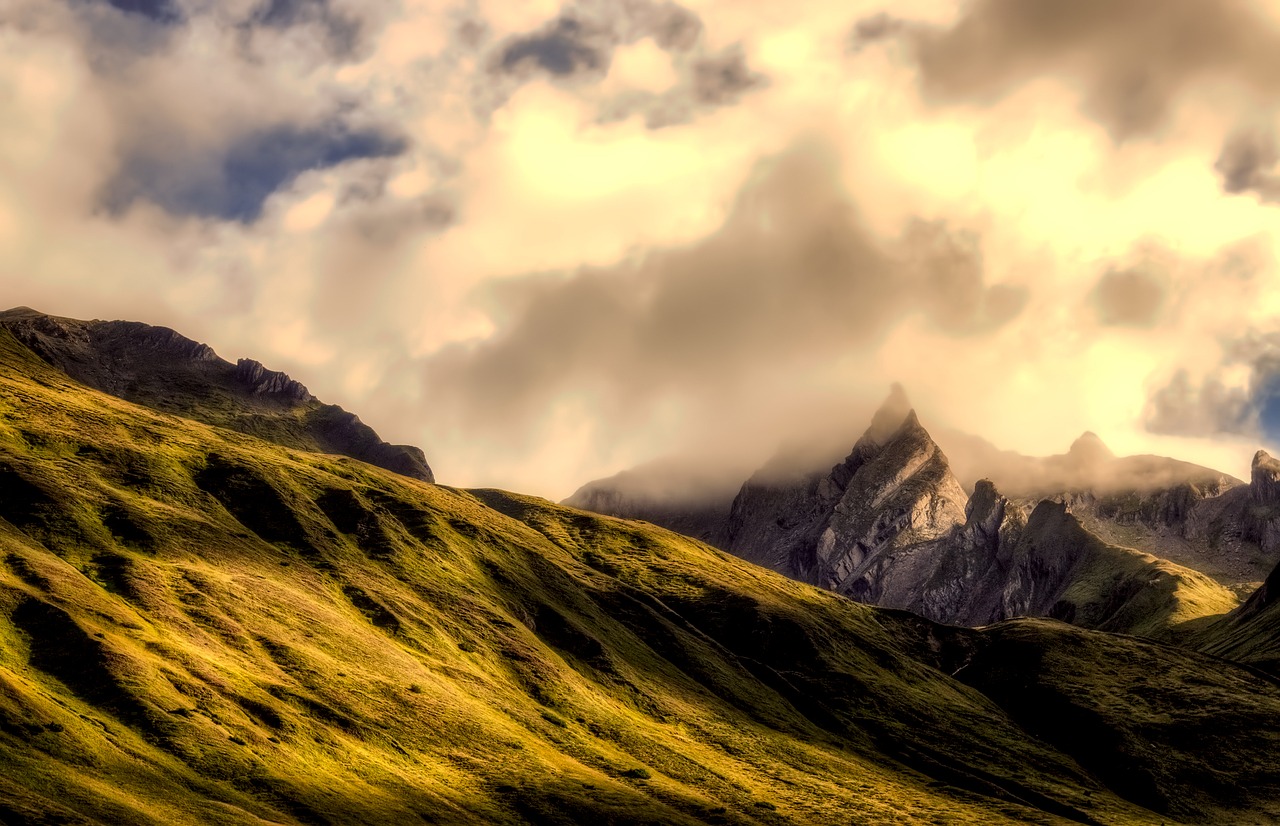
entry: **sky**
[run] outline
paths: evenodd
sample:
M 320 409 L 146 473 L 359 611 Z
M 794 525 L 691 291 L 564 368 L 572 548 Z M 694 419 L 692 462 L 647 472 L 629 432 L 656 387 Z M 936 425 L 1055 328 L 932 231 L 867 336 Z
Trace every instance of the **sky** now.
M 661 456 L 695 454 L 747 464 L 808 433 L 848 430 L 852 443 L 893 380 L 903 382 L 926 427 L 955 428 L 1024 454 L 1056 454 L 1089 429 L 1117 452 L 1173 455 L 1246 477 L 1254 450 L 1280 442 L 1280 4 L 1242 0 L 907 0 L 885 1 L 641 0 L 0 0 L 0 303 L 78 318 L 129 319 L 172 327 L 233 359 L 251 356 L 304 382 L 319 397 L 352 410 L 390 441 L 421 445 L 441 482 L 564 497 L 582 483 Z

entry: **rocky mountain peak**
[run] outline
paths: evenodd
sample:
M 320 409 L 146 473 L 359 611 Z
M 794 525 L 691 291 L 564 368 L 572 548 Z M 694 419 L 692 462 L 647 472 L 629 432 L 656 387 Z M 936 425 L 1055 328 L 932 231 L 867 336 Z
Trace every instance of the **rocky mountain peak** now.
M 894 382 L 888 396 L 874 415 L 870 426 L 864 435 L 864 439 L 879 445 L 886 443 L 910 417 L 918 425 L 915 415 L 902 384 Z
M 1001 508 L 1006 500 L 1001 496 L 994 483 L 988 479 L 982 479 L 976 483 L 974 491 L 966 505 L 965 512 L 966 524 L 984 521 L 996 510 Z
M 1072 443 L 1066 455 L 1073 465 L 1084 468 L 1097 466 L 1115 459 L 1115 455 L 1096 434 L 1091 431 L 1086 431 Z
M 1273 457 L 1266 450 L 1258 450 L 1252 461 L 1250 492 L 1254 502 L 1273 504 L 1280 503 L 1280 461 Z

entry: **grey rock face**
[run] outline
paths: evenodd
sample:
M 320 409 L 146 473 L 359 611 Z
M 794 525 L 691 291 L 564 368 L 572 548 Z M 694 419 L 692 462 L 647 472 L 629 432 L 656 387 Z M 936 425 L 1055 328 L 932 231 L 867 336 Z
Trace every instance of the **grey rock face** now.
M 1280 505 L 1280 462 L 1268 454 L 1265 450 L 1258 450 L 1253 459 L 1251 470 L 1251 499 L 1256 503 L 1264 505 Z
M 778 467 L 765 467 L 743 486 L 731 509 L 727 534 L 729 551 L 802 580 L 861 598 L 877 591 L 885 557 L 900 548 L 938 538 L 963 521 L 966 498 L 942 454 L 909 407 L 899 386 L 895 388 L 847 457 L 824 473 L 813 469 L 778 472 Z
M 261 363 L 251 359 L 240 359 L 235 367 L 234 378 L 248 389 L 251 394 L 259 396 L 266 395 L 278 396 L 298 402 L 311 402 L 316 400 L 304 385 L 292 379 L 283 372 L 267 370 Z
M 848 594 L 875 591 L 875 563 L 881 555 L 902 547 L 939 538 L 964 521 L 965 494 L 952 475 L 945 458 L 911 410 L 898 429 L 880 446 L 870 431 L 847 460 L 832 471 L 825 489 L 839 497 L 820 532 L 813 560 L 817 583 Z
M 924 572 L 916 586 L 893 596 L 894 601 L 925 616 L 942 617 L 947 623 L 979 625 L 1004 618 L 1003 585 L 1011 568 L 1014 553 L 1026 524 L 1024 512 L 1001 494 L 990 480 L 980 480 L 966 506 L 964 524 L 945 537 L 925 548 L 919 555 L 929 561 L 931 569 Z
M 146 407 L 247 433 L 297 449 L 346 455 L 428 483 L 435 479 L 422 451 L 415 447 L 388 444 L 358 418 L 336 406 L 322 404 L 305 387 L 282 372 L 269 370 L 256 361 L 242 358 L 236 366 L 220 358 L 210 347 L 182 336 L 172 329 L 125 321 L 85 321 L 54 317 L 24 307 L 0 313 L 0 326 L 46 362 L 83 384 Z

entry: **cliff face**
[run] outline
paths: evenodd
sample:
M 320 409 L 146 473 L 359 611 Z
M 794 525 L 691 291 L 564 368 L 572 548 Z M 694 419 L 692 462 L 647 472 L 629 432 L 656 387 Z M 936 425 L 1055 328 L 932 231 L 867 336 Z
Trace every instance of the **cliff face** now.
M 796 559 L 797 570 L 811 570 L 817 583 L 851 595 L 874 594 L 878 586 L 877 563 L 897 550 L 941 537 L 963 521 L 966 498 L 942 454 L 917 419 L 915 413 L 910 411 L 898 429 L 880 445 L 870 431 L 842 464 L 837 466 L 819 487 L 826 500 L 835 502 L 820 528 L 811 555 Z
M 858 592 L 874 585 L 863 582 L 882 556 L 900 547 L 939 537 L 963 520 L 965 494 L 948 468 L 945 457 L 918 421 L 899 385 L 895 387 L 844 461 L 824 468 L 787 467 L 786 457 L 780 457 L 756 473 L 740 490 L 731 508 L 726 532 L 729 552 L 805 581 L 842 592 Z
M 234 365 L 220 358 L 211 348 L 167 328 L 126 321 L 84 321 L 54 317 L 24 307 L 0 313 L 0 325 L 36 355 L 80 383 L 137 404 L 241 432 L 296 449 L 346 455 L 422 481 L 433 482 L 435 478 L 420 448 L 385 443 L 374 430 L 338 406 L 322 404 L 300 383 L 253 360 L 244 358 Z

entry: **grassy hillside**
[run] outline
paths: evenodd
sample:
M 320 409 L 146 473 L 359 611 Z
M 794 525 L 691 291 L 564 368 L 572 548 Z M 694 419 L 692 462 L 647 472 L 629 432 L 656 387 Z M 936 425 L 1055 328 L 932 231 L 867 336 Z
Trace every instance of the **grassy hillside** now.
M 1192 641 L 1202 650 L 1253 666 L 1280 677 L 1280 564 L 1272 571 L 1265 581 L 1241 607 L 1199 633 Z
M 342 454 L 421 480 L 434 482 L 434 476 L 420 448 L 385 443 L 374 430 L 342 408 L 320 402 L 303 385 L 248 359 L 234 365 L 222 359 L 210 348 L 167 328 L 126 321 L 86 321 L 50 316 L 26 307 L 0 312 L 0 326 L 49 364 L 86 386 L 150 408 L 226 428 L 294 449 Z
M 1056 577 L 1065 588 L 1048 604 L 1042 602 L 1038 610 L 1017 613 L 1046 615 L 1088 628 L 1162 638 L 1180 634 L 1178 627 L 1233 610 L 1239 603 L 1233 592 L 1199 572 L 1137 550 L 1106 543 L 1086 529 L 1068 509 L 1057 502 L 1041 502 L 1032 513 L 1018 546 L 1013 550 L 1013 564 L 1025 581 L 1051 584 Z M 1025 605 L 1035 607 L 1034 593 Z
M 418 482 L 345 458 L 304 453 L 136 406 L 73 383 L 0 334 L 0 823 L 199 823 L 1053 823 L 1268 822 L 1280 820 L 1280 686 L 1213 658 L 1055 624 L 1016 622 L 984 633 L 938 626 L 903 613 L 869 608 L 766 572 L 676 534 L 497 491 L 462 492 Z M 1225 764 L 1213 740 L 1180 739 L 1209 714 L 1240 758 Z M 1071 711 L 1101 728 L 1062 726 Z M 1058 650 L 1078 643 L 1086 653 L 1069 658 Z

